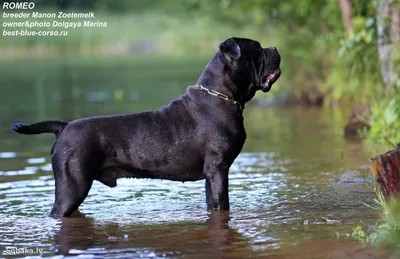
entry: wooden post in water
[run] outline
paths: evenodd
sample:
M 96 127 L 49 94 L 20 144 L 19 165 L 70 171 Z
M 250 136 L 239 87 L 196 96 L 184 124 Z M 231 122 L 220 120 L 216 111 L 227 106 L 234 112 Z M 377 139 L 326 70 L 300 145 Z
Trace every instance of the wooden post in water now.
M 388 151 L 384 154 L 379 155 L 371 159 L 370 158 L 371 164 L 371 170 L 374 176 L 376 182 L 377 182 L 385 196 L 395 196 L 400 194 L 400 145 L 398 145 L 396 149 Z

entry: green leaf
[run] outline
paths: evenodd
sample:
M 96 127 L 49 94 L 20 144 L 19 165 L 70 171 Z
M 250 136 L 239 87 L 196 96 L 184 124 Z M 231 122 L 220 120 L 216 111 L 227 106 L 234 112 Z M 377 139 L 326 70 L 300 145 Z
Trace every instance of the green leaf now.
M 398 115 L 395 113 L 394 109 L 393 104 L 386 107 L 384 117 L 385 115 L 385 120 L 389 125 L 393 123 L 398 119 Z
M 366 27 L 373 27 L 375 22 L 375 19 L 373 18 L 367 18 L 365 23 Z

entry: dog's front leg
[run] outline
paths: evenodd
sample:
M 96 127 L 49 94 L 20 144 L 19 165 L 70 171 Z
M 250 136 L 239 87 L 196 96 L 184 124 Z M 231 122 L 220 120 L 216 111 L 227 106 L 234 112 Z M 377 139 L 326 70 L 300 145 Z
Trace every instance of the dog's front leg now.
M 212 207 L 213 210 L 229 210 L 228 180 L 228 173 L 230 165 L 224 163 L 220 163 L 217 159 L 210 158 L 205 160 L 204 169 L 204 173 L 206 180 L 206 189 L 207 195 L 211 195 Z M 210 198 L 208 198 L 207 201 L 209 205 Z
M 208 210 L 212 210 L 213 209 L 213 205 L 211 192 L 211 188 L 209 183 L 207 179 L 205 182 L 206 199 L 207 208 Z

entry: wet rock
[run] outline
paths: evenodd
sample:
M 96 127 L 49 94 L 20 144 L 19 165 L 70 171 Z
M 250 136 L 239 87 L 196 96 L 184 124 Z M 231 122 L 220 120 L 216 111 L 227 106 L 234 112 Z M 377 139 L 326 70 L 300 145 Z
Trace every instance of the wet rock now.
M 356 105 L 353 109 L 350 115 L 348 122 L 345 127 L 344 130 L 344 135 L 346 139 L 360 139 L 360 132 L 367 130 L 370 130 L 371 126 L 370 127 L 369 123 L 366 118 L 369 111 L 368 106 L 364 105 Z
M 306 107 L 310 107 L 314 106 L 321 107 L 323 104 L 325 97 L 325 95 L 319 90 L 315 88 L 312 89 L 304 90 L 303 89 L 297 97 L 297 105 L 303 106 Z

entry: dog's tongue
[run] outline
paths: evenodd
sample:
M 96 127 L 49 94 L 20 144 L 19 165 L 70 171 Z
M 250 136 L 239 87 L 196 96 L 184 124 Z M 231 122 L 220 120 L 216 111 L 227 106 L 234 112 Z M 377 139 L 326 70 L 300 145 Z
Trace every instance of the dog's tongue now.
M 273 78 L 277 72 L 279 70 L 276 70 L 268 74 L 267 79 L 269 80 Z

